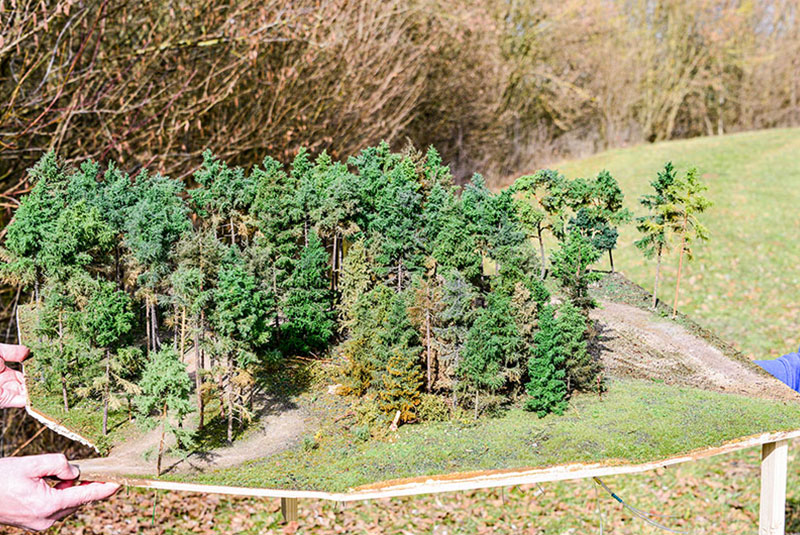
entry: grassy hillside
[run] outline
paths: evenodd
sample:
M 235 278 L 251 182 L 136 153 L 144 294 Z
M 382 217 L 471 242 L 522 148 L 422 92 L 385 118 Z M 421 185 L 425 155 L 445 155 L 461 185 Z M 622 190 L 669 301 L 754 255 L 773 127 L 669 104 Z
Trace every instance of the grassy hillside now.
M 667 142 L 609 151 L 581 160 L 552 165 L 570 178 L 593 175 L 605 167 L 619 180 L 626 194 L 626 205 L 640 215 L 643 211 L 636 200 L 649 189 L 649 183 L 666 161 L 672 161 L 681 173 L 691 166 L 697 166 L 709 187 L 708 196 L 715 204 L 705 217 L 712 241 L 698 247 L 694 261 L 688 265 L 682 284 L 679 308 L 739 347 L 745 353 L 755 358 L 775 357 L 796 349 L 800 341 L 800 157 L 800 129 L 779 129 L 681 141 Z M 616 261 L 617 267 L 633 280 L 652 290 L 655 263 L 646 261 L 632 244 L 637 235 L 634 225 L 628 225 L 622 232 Z M 672 303 L 677 265 L 677 254 L 666 259 L 660 297 Z

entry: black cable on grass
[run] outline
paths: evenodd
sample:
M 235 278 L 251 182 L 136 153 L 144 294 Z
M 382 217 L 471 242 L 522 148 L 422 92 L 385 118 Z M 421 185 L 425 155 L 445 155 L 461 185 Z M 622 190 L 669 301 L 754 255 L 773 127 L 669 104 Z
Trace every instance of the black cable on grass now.
M 691 533 L 688 531 L 678 530 L 665 526 L 654 520 L 653 520 L 649 514 L 635 507 L 628 504 L 617 495 L 603 482 L 597 477 L 593 477 L 593 480 L 605 490 L 617 501 L 621 504 L 637 517 L 649 524 L 659 529 L 673 533 L 682 534 L 686 534 Z

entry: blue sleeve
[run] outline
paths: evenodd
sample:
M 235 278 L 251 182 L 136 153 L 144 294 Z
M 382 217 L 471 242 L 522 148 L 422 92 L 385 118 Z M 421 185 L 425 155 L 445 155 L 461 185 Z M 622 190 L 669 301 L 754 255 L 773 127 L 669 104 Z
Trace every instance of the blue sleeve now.
M 755 361 L 756 364 L 794 390 L 800 392 L 800 351 L 785 355 L 777 359 L 771 360 L 759 360 Z

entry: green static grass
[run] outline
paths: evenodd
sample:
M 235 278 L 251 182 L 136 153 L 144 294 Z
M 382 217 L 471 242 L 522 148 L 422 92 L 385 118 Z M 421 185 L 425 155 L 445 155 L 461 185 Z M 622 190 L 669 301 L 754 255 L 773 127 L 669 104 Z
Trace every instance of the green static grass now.
M 109 434 L 105 437 L 102 432 L 103 407 L 101 401 L 89 400 L 83 400 L 70 408 L 69 412 L 65 412 L 61 396 L 47 393 L 44 389 L 34 387 L 30 393 L 34 408 L 65 427 L 82 435 L 98 448 L 102 454 L 106 454 L 112 445 L 117 444 L 139 431 L 134 424 L 129 423 L 127 410 L 109 410 L 108 421 Z
M 746 354 L 755 358 L 771 358 L 796 350 L 800 342 L 800 189 L 800 129 L 779 129 L 722 136 L 658 143 L 608 151 L 580 160 L 551 165 L 570 178 L 592 176 L 607 168 L 619 182 L 626 196 L 626 206 L 639 215 L 645 213 L 638 203 L 639 196 L 648 192 L 650 182 L 667 161 L 672 161 L 682 175 L 690 165 L 697 167 L 709 187 L 707 197 L 715 203 L 702 218 L 710 230 L 710 242 L 697 246 L 694 260 L 686 265 L 682 277 L 679 309 L 739 347 Z M 615 261 L 616 267 L 634 281 L 652 290 L 656 263 L 645 259 L 632 243 L 639 235 L 631 223 L 622 229 Z M 677 255 L 674 250 L 664 260 L 659 297 L 672 305 L 677 271 Z M 600 267 L 607 267 L 607 255 Z
M 514 407 L 500 417 L 483 419 L 476 423 L 444 422 L 402 426 L 389 440 L 360 441 L 340 423 L 332 423 L 336 415 L 330 412 L 327 422 L 315 436 L 315 448 L 301 444 L 265 460 L 248 463 L 243 466 L 190 476 L 191 482 L 258 487 L 338 491 L 383 480 L 466 471 L 506 468 L 541 467 L 570 462 L 642 462 L 666 458 L 700 448 L 720 445 L 727 441 L 763 432 L 795 429 L 800 418 L 800 404 L 785 404 L 646 381 L 613 380 L 601 400 L 596 394 L 576 396 L 564 416 L 539 417 Z M 181 480 L 181 476 L 167 476 L 167 479 Z

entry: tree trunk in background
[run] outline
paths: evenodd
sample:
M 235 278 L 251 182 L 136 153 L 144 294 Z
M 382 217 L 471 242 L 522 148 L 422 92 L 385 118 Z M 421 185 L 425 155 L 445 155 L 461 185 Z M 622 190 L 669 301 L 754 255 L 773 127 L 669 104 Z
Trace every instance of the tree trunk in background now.
M 104 436 L 108 434 L 108 411 L 110 391 L 110 349 L 106 348 L 105 352 L 106 354 L 105 380 L 104 397 L 103 417 L 102 428 L 103 434 Z
M 609 257 L 611 273 L 614 273 L 615 271 L 613 259 L 612 251 L 610 248 L 608 252 L 609 253 Z
M 203 361 L 200 346 L 200 321 L 196 322 L 197 327 L 194 334 L 195 366 L 195 382 L 197 405 L 199 413 L 199 420 L 198 429 L 202 430 L 204 423 L 204 408 L 202 392 L 202 383 Z
M 181 319 L 180 336 L 180 359 L 182 363 L 184 360 L 186 336 L 186 307 L 182 305 L 181 309 L 182 315 Z
M 672 316 L 672 318 L 676 318 L 680 282 L 681 278 L 682 262 L 685 246 L 686 238 L 685 238 L 688 221 L 688 216 L 685 215 L 682 227 L 681 240 L 679 255 L 679 261 L 676 284 Z
M 432 362 L 431 339 L 431 323 L 430 302 L 431 298 L 430 293 L 430 286 L 428 289 L 428 306 L 426 310 L 426 334 L 427 364 L 427 392 L 431 392 L 432 388 Z
M 544 280 L 546 272 L 546 261 L 543 241 L 542 228 L 537 228 L 539 245 L 540 253 L 541 265 L 540 274 L 540 279 Z
M 152 337 L 153 343 L 153 350 L 157 352 L 160 348 L 160 340 L 158 334 L 157 309 L 157 305 L 154 299 L 151 305 L 151 314 L 150 316 L 152 325 L 151 326 Z
M 661 260 L 662 252 L 662 248 L 660 245 L 657 250 L 657 265 L 656 272 L 654 289 L 653 296 L 652 309 L 655 310 L 657 306 L 658 297 L 658 288 L 660 272 Z
M 150 307 L 149 302 L 146 302 L 145 307 L 145 329 L 146 327 L 147 353 L 149 354 L 151 350 L 151 344 L 152 336 L 151 338 L 150 319 Z
M 233 405 L 232 396 L 232 363 L 229 355 L 226 360 L 226 368 L 224 390 L 225 403 L 227 407 L 227 441 L 230 446 L 233 441 L 233 416 L 232 403 Z
M 235 245 L 235 233 L 234 220 L 232 216 L 231 215 L 230 222 L 230 231 L 231 245 Z

